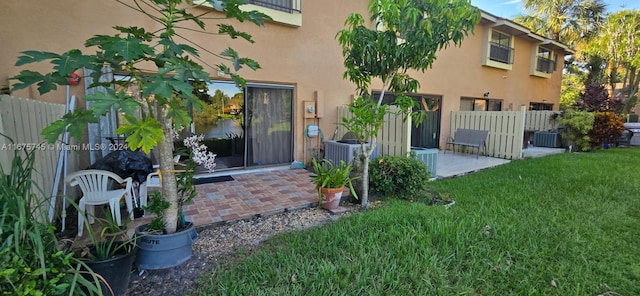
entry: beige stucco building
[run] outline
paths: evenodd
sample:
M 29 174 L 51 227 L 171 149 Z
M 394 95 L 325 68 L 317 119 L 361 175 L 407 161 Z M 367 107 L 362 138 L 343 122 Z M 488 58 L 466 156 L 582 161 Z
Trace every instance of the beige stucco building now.
M 231 119 L 225 128 L 206 126 L 195 127 L 197 132 L 204 132 L 210 138 L 236 139 L 228 152 L 220 153 L 221 168 L 246 168 L 288 163 L 294 160 L 302 160 L 307 153 L 309 138 L 306 127 L 317 123 L 327 138 L 331 138 L 337 122 L 336 107 L 349 103 L 356 87 L 342 78 L 343 70 L 341 50 L 335 36 L 350 12 L 366 13 L 367 0 L 341 1 L 263 0 L 249 6 L 271 15 L 275 20 L 260 27 L 245 23 L 232 23 L 236 28 L 250 33 L 255 41 L 254 45 L 242 40 L 185 31 L 181 33 L 187 43 L 198 48 L 206 65 L 214 65 L 220 61 L 206 51 L 218 53 L 230 46 L 242 55 L 256 59 L 263 68 L 257 71 L 243 70 L 239 73 L 249 82 L 246 89 L 238 90 L 224 77 L 218 77 L 216 68 L 205 66 L 216 82 L 208 87 L 212 98 L 217 88 L 227 95 L 220 103 L 222 113 L 245 117 L 243 126 Z M 422 85 L 415 97 L 429 102 L 431 119 L 423 128 L 430 139 L 411 141 L 416 146 L 439 147 L 450 133 L 449 112 L 458 110 L 495 111 L 517 110 L 522 106 L 533 109 L 558 109 L 564 56 L 573 52 L 564 45 L 544 38 L 513 22 L 482 12 L 482 19 L 475 29 L 475 34 L 467 37 L 461 47 L 450 47 L 438 53 L 433 68 L 423 73 L 413 73 Z M 13 66 L 20 52 L 26 50 L 62 52 L 72 48 L 82 48 L 85 40 L 96 34 L 113 34 L 112 25 L 152 27 L 157 25 L 133 10 L 114 1 L 50 1 L 22 0 L 4 2 L 0 11 L 0 86 L 8 84 L 8 78 L 25 68 Z M 27 89 L 14 92 L 15 96 L 60 103 L 65 101 L 65 90 L 41 96 L 33 86 Z M 71 94 L 84 95 L 83 83 L 71 87 Z M 207 29 L 217 31 L 215 22 L 207 20 Z M 51 65 L 41 65 L 28 68 L 44 71 Z M 243 94 L 244 102 L 232 99 L 238 92 Z M 376 80 L 371 88 L 374 93 L 381 85 Z M 205 12 L 210 8 L 195 8 Z

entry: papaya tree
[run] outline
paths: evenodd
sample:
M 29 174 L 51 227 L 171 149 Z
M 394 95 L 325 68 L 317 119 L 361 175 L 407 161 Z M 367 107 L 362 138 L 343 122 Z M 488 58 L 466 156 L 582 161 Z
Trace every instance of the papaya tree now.
M 418 91 L 420 83 L 408 74 L 409 70 L 425 71 L 432 66 L 438 51 L 452 44 L 459 46 L 466 35 L 474 32 L 474 28 L 480 19 L 480 10 L 470 5 L 468 0 L 441 1 L 437 0 L 371 0 L 368 5 L 370 16 L 370 23 L 361 14 L 355 13 L 350 14 L 345 23 L 346 28 L 338 32 L 337 38 L 342 48 L 346 70 L 342 76 L 355 84 L 358 96 L 348 109 L 355 115 L 350 119 L 344 119 L 340 124 L 355 134 L 363 152 L 363 165 L 361 207 L 368 208 L 368 168 L 371 154 L 376 146 L 376 139 L 384 119 L 384 115 L 390 112 L 388 107 L 382 104 L 385 92 L 393 92 L 396 96 L 395 103 L 403 115 L 408 116 L 416 103 L 406 94 Z M 373 79 L 380 79 L 382 86 L 378 99 L 371 97 L 369 89 Z M 422 114 L 413 114 L 414 121 L 418 122 L 424 118 Z M 366 141 L 370 142 L 369 146 L 364 145 Z
M 219 63 L 206 66 L 217 72 L 229 75 L 238 85 L 243 85 L 244 81 L 237 71 L 244 67 L 258 69 L 259 65 L 255 60 L 239 56 L 231 47 L 217 54 L 180 35 L 185 30 L 202 32 L 207 39 L 212 35 L 227 35 L 232 38 L 240 38 L 253 43 L 252 37 L 245 32 L 238 31 L 230 24 L 218 24 L 217 32 L 207 32 L 205 28 L 205 15 L 210 13 L 219 12 L 214 16 L 206 16 L 209 19 L 234 19 L 241 22 L 247 21 L 261 26 L 266 15 L 253 11 L 244 11 L 239 8 L 244 2 L 240 0 L 216 0 L 198 1 L 208 3 L 213 9 L 195 9 L 193 2 L 181 0 L 135 0 L 131 1 L 117 1 L 126 7 L 136 10 L 156 24 L 154 28 L 114 26 L 116 33 L 112 35 L 96 35 L 85 41 L 85 48 L 96 52 L 87 54 L 76 48 L 60 54 L 33 50 L 23 51 L 15 66 L 41 62 L 50 62 L 53 66 L 53 72 L 43 73 L 24 70 L 14 77 L 18 82 L 14 84 L 14 90 L 37 84 L 41 94 L 54 90 L 59 86 L 69 84 L 68 79 L 78 70 L 83 68 L 91 71 L 94 83 L 88 88 L 103 87 L 107 90 L 86 95 L 83 99 L 91 104 L 88 110 L 76 109 L 44 129 L 41 134 L 50 142 L 55 142 L 67 128 L 72 137 L 81 139 L 88 123 L 97 121 L 98 117 L 107 114 L 110 109 L 125 115 L 126 121 L 116 132 L 125 135 L 129 149 L 142 151 L 148 153 L 155 147 L 159 153 L 159 167 L 162 174 L 162 196 L 169 205 L 163 215 L 167 233 L 174 233 L 181 222 L 179 218 L 181 199 L 178 192 L 173 158 L 174 150 L 173 133 L 189 126 L 192 120 L 189 109 L 198 110 L 204 105 L 194 93 L 194 81 L 200 84 L 210 82 L 210 74 L 197 61 L 201 61 L 199 49 L 218 58 Z M 116 72 L 125 73 L 130 79 L 101 81 L 102 70 L 106 65 Z M 121 89 L 138 89 L 141 95 L 138 99 L 130 92 L 114 88 L 119 85 Z M 136 117 L 140 109 L 144 110 L 142 117 Z

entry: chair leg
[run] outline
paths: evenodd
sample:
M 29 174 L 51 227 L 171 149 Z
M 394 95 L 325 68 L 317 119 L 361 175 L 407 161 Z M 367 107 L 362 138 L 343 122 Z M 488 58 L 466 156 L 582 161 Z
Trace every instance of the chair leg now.
M 95 206 L 93 205 L 86 205 L 85 203 L 84 207 L 83 207 L 86 214 L 86 219 L 88 220 L 89 224 L 94 224 L 95 222 Z
M 124 196 L 126 205 L 129 213 L 129 217 L 130 221 L 133 221 L 134 219 L 134 215 L 133 202 L 134 196 L 130 193 L 132 192 L 126 192 Z
M 139 188 L 140 184 L 136 182 L 135 182 L 131 189 L 130 194 L 131 194 L 131 198 L 133 202 L 134 208 L 136 208 L 139 206 L 138 203 L 138 198 L 136 193 L 140 194 L 139 193 Z
M 83 199 L 82 198 L 79 202 L 78 211 L 78 232 L 77 236 L 80 237 L 83 235 L 84 221 L 84 216 L 86 211 L 85 208 L 85 204 Z
M 120 211 L 119 206 L 119 199 L 114 199 L 110 200 L 110 208 L 112 216 L 113 217 L 114 217 L 118 226 L 121 226 L 122 224 Z
M 144 183 L 140 185 L 139 190 L 139 201 L 140 207 L 146 207 L 147 205 L 147 198 L 148 200 L 147 193 L 147 185 L 148 184 Z

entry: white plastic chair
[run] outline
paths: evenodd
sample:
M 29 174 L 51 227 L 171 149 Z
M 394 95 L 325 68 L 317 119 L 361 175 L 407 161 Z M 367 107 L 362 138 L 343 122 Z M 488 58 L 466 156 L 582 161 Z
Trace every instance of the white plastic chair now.
M 132 200 L 133 200 L 132 187 L 133 181 L 131 177 L 123 179 L 113 172 L 102 170 L 82 170 L 69 174 L 65 179 L 65 183 L 67 183 L 72 187 L 78 185 L 81 190 L 83 195 L 79 201 L 78 206 L 78 237 L 82 236 L 84 225 L 83 225 L 85 212 L 90 225 L 95 222 L 94 211 L 95 213 L 94 205 L 108 204 L 110 208 L 112 217 L 114 216 L 118 225 L 122 225 L 119 202 L 122 197 L 125 197 L 126 205 L 130 215 L 130 219 L 133 220 L 133 209 Z M 125 188 L 117 189 L 111 188 L 115 184 L 125 184 Z
M 153 165 L 156 171 L 147 175 L 146 181 L 140 185 L 139 189 L 140 207 L 146 207 L 148 200 L 148 193 L 150 189 L 154 189 L 158 190 L 162 187 L 160 174 L 159 169 L 159 165 Z M 174 163 L 178 164 L 180 160 L 180 155 L 176 155 L 174 158 Z

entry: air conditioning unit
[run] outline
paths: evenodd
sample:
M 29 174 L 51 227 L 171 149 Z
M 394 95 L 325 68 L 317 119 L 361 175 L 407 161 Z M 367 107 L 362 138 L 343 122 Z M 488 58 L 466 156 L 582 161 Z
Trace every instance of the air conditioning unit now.
M 342 140 L 337 141 L 332 140 L 328 141 L 324 141 L 324 145 L 325 159 L 331 160 L 334 164 L 338 164 L 342 160 L 348 163 L 351 163 L 355 156 L 361 154 L 361 145 L 352 141 L 347 140 L 343 142 Z M 371 160 L 377 158 L 379 154 L 379 148 L 376 144 L 376 147 L 371 156 Z M 369 148 L 369 144 L 365 144 L 365 147 Z
M 411 151 L 415 153 L 417 158 L 427 165 L 429 172 L 431 178 L 437 178 L 437 169 L 438 149 L 432 149 L 415 147 L 411 147 Z
M 556 132 L 544 132 L 538 131 L 534 133 L 534 137 L 533 144 L 534 146 L 543 147 L 557 148 L 561 147 L 561 141 L 560 134 Z

